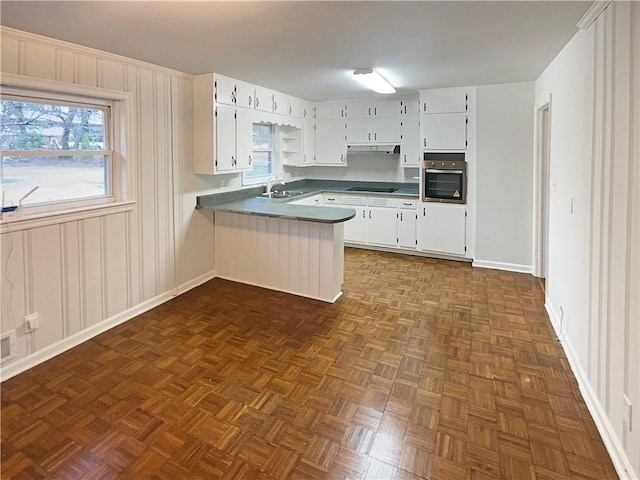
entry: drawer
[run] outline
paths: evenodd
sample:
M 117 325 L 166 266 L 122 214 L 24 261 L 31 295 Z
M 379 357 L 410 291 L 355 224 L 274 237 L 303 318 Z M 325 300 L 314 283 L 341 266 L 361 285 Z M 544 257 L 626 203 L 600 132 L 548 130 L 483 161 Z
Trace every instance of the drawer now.
M 355 195 L 340 195 L 340 205 L 346 205 L 367 206 L 367 197 L 363 196 Z
M 397 198 L 389 197 L 368 197 L 368 205 L 374 207 L 383 207 L 396 208 L 397 204 Z
M 326 205 L 337 205 L 340 203 L 340 199 L 339 195 L 335 194 L 325 194 L 327 193 L 323 194 L 323 203 Z
M 398 199 L 398 207 L 402 209 L 408 209 L 415 210 L 417 207 L 417 200 L 407 199 Z

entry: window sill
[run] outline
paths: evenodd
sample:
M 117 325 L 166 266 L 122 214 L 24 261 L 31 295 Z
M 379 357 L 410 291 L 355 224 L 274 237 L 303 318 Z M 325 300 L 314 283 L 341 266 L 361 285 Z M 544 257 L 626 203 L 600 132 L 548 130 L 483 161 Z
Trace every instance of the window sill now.
M 135 202 L 131 201 L 126 201 L 92 206 L 88 206 L 56 212 L 37 213 L 2 219 L 0 222 L 0 234 L 18 231 L 33 229 L 35 228 L 81 220 L 131 211 L 135 208 Z

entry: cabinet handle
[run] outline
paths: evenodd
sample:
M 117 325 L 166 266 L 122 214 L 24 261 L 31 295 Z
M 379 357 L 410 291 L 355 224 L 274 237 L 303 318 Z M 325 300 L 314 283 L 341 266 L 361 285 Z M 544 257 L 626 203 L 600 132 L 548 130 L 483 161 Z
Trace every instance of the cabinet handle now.
M 250 107 L 252 102 L 252 98 L 250 95 L 248 98 L 248 104 Z
M 403 221 L 403 214 L 401 211 L 400 216 L 400 220 Z
M 426 112 L 426 102 L 424 102 L 423 105 L 423 111 Z
M 274 107 L 273 110 L 276 111 L 277 111 L 277 104 L 274 100 L 274 105 L 273 103 Z
M 374 115 L 377 115 L 377 107 L 374 107 Z
M 306 118 L 307 114 L 306 109 L 303 109 L 303 117 Z
M 404 108 L 404 112 L 406 115 L 407 111 L 407 107 L 405 104 Z
M 288 113 L 291 114 L 292 112 L 292 108 L 293 107 L 289 106 Z
M 256 97 L 255 102 L 255 106 L 258 107 L 259 105 L 259 99 L 260 98 Z
M 374 140 L 377 140 L 377 133 L 374 133 Z
M 406 153 L 404 156 L 404 161 L 406 164 Z
M 248 158 L 249 165 L 253 164 L 252 163 L 252 158 L 250 154 Z
M 424 147 L 428 146 L 426 145 L 427 141 L 426 143 L 426 138 L 424 138 Z
M 371 209 L 369 212 L 369 219 L 373 218 L 371 216 Z
M 426 208 L 423 207 L 423 216 L 426 216 Z
M 371 109 L 369 106 L 368 111 L 368 115 L 371 116 Z
M 364 209 L 362 213 L 363 214 L 363 218 L 366 218 Z
M 344 154 L 341 154 L 341 162 L 345 161 L 344 160 Z
M 371 136 L 369 132 L 368 136 L 368 140 L 371 140 Z

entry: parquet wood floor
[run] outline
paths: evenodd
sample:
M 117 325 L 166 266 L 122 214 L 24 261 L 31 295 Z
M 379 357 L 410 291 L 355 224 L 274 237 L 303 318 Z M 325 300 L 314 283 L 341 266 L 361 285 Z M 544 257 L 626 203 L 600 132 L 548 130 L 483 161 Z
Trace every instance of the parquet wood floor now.
M 334 305 L 216 279 L 2 384 L 2 478 L 122 479 L 344 479 L 451 480 L 514 479 L 518 480 L 609 479 L 618 478 L 546 317 L 539 281 L 528 275 L 473 268 L 466 264 L 347 248 L 344 296 Z

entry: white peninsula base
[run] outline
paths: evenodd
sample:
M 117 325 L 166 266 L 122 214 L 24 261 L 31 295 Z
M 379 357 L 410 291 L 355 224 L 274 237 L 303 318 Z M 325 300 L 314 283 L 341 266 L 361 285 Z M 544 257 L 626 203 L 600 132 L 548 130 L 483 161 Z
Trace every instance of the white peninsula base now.
M 326 223 L 215 211 L 215 256 L 217 277 L 333 303 L 340 297 L 344 274 L 344 223 Z

